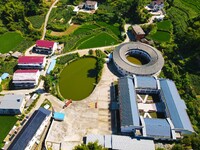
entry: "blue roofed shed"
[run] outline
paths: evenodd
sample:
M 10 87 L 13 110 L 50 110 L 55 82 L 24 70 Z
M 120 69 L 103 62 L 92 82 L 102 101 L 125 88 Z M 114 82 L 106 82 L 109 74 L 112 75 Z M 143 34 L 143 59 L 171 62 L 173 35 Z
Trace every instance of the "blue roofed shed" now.
M 162 139 L 165 138 L 171 138 L 171 129 L 169 124 L 166 119 L 162 119 L 148 118 L 144 118 L 145 125 L 146 129 L 146 135 L 150 137 L 159 138 L 159 139 L 162 138 Z
M 4 73 L 1 75 L 1 79 L 4 80 L 9 77 L 9 74 L 8 73 Z
M 54 112 L 53 118 L 56 120 L 63 121 L 65 116 L 65 114 L 64 113 Z
M 54 59 L 53 59 L 50 64 L 47 71 L 47 74 L 51 74 L 50 73 L 54 68 L 56 64 L 56 60 Z
M 176 87 L 176 86 L 173 81 L 166 79 L 161 79 L 160 81 L 161 91 L 162 89 L 162 94 L 164 98 L 170 117 L 174 125 L 175 129 L 175 130 L 180 131 L 187 134 L 193 132 L 194 132 L 193 128 L 187 113 L 186 110 L 187 109 L 185 103 L 181 98 Z

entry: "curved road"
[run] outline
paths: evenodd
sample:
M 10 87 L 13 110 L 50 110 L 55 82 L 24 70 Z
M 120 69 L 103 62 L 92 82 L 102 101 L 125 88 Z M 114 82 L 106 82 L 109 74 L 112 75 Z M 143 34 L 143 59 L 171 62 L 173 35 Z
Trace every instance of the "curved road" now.
M 42 35 L 42 39 L 41 37 L 42 41 L 45 37 L 46 31 L 46 27 L 48 22 L 49 16 L 52 10 L 52 9 L 59 0 L 55 0 L 53 4 L 51 6 L 45 18 L 44 27 Z

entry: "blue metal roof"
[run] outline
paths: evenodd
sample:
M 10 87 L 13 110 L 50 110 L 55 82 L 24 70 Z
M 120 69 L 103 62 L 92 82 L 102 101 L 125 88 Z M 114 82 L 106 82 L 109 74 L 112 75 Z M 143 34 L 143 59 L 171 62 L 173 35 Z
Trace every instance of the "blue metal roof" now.
M 37 110 L 36 110 L 28 121 L 17 136 L 16 137 L 9 147 L 8 150 L 21 150 L 26 148 L 28 144 L 34 136 L 37 131 L 38 130 L 40 126 L 46 118 L 51 112 L 48 110 L 43 109 L 45 108 L 41 108 Z
M 148 76 L 135 76 L 135 87 L 138 88 L 146 88 L 157 89 L 157 81 L 154 77 Z
M 1 76 L 2 81 L 3 80 L 7 78 L 8 76 L 9 78 L 9 74 L 7 73 L 3 73 Z
M 54 112 L 53 118 L 57 120 L 62 120 L 63 122 L 65 115 L 64 113 Z
M 173 81 L 165 79 L 161 79 L 160 82 L 162 93 L 166 102 L 167 107 L 170 115 L 170 117 L 173 123 L 175 128 L 187 130 L 193 132 L 195 132 L 194 131 L 187 113 L 186 110 L 187 109 L 185 103 L 181 98 L 175 85 Z
M 132 79 L 128 77 L 124 77 L 119 79 L 119 94 L 120 108 L 121 114 L 120 112 L 121 120 L 121 126 L 130 126 L 128 125 L 138 126 L 140 125 L 139 120 L 139 115 L 136 98 L 136 94 Z
M 50 73 L 54 68 L 56 64 L 56 60 L 54 58 L 51 62 L 51 63 L 48 68 L 47 73 L 47 74 L 51 74 Z
M 160 119 L 148 118 L 144 118 L 144 120 L 146 128 L 146 132 L 147 136 L 161 138 L 171 138 L 171 131 L 170 126 L 167 121 L 166 119 Z

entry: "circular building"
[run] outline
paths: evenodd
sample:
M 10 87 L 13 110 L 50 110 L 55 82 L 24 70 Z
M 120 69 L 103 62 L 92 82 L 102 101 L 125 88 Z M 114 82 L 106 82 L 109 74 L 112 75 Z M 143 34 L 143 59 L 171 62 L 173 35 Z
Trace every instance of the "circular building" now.
M 119 72 L 123 75 L 134 75 L 132 74 L 139 75 L 144 75 L 142 76 L 149 75 L 154 75 L 160 72 L 164 64 L 164 60 L 161 53 L 155 48 L 149 45 L 143 43 L 137 42 L 129 42 L 120 45 L 114 50 L 113 55 L 113 60 L 115 65 L 118 69 Z

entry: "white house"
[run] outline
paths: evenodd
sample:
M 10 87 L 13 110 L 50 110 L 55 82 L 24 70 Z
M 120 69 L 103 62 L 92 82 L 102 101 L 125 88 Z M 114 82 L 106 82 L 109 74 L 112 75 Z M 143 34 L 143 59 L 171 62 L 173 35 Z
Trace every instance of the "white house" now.
M 24 68 L 28 68 L 32 69 L 36 68 L 39 69 L 43 69 L 45 66 L 46 62 L 46 58 L 43 56 L 21 56 L 20 58 L 19 56 L 18 63 L 18 67 L 23 69 Z
M 43 108 L 40 108 L 34 112 L 20 132 L 16 137 L 9 147 L 8 146 L 8 150 L 30 150 L 32 149 L 34 144 L 39 140 L 45 128 L 48 124 L 50 120 L 51 116 L 51 112 L 50 111 Z
M 39 70 L 17 70 L 14 72 L 13 79 L 12 83 L 13 83 L 15 87 L 26 88 L 32 88 L 37 85 L 38 85 L 39 78 L 40 74 Z
M 93 10 L 97 10 L 98 6 L 97 8 L 97 1 L 86 1 L 85 4 L 85 9 Z
M 0 114 L 13 115 L 17 115 L 22 113 L 24 108 L 25 102 L 25 96 L 23 95 L 9 94 L 7 95 L 6 95 L 0 98 Z
M 153 0 L 150 5 L 150 8 L 151 6 L 153 10 L 156 11 L 161 10 L 164 6 L 164 0 Z

